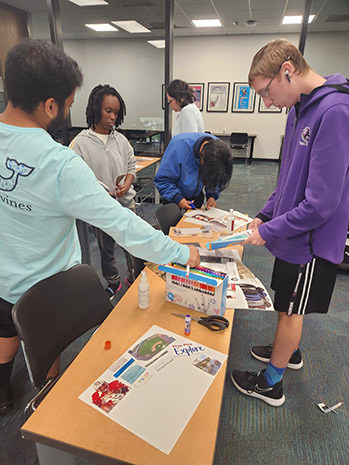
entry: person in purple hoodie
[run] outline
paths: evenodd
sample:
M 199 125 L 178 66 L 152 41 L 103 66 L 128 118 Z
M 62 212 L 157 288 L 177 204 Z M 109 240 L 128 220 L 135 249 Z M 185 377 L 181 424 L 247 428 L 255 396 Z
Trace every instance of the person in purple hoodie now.
M 285 135 L 282 162 L 276 189 L 251 224 L 252 233 L 243 244 L 266 246 L 275 257 L 275 261 L 271 285 L 275 292 L 274 305 L 279 317 L 274 343 L 267 346 L 256 346 L 251 349 L 252 356 L 268 364 L 267 368 L 258 373 L 233 370 L 231 378 L 236 388 L 242 393 L 258 398 L 275 407 L 280 406 L 284 403 L 282 376 L 286 368 L 298 369 L 303 366 L 299 345 L 302 332 L 303 316 L 312 313 L 327 313 L 336 279 L 337 266 L 343 259 L 349 215 L 349 81 L 340 74 L 323 77 L 310 68 L 297 48 L 285 39 L 270 42 L 255 54 L 249 73 L 249 83 L 263 99 L 267 107 L 290 108 Z

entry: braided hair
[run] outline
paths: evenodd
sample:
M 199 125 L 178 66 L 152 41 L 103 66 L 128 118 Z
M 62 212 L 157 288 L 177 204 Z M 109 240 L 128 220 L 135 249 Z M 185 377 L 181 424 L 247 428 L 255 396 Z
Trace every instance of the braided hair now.
M 107 85 L 97 85 L 91 92 L 89 96 L 88 103 L 86 110 L 86 119 L 88 127 L 94 130 L 96 125 L 101 119 L 101 111 L 103 99 L 105 95 L 111 95 L 116 97 L 119 101 L 120 105 L 120 109 L 115 124 L 116 129 L 124 120 L 126 113 L 126 106 L 124 101 L 116 89 Z

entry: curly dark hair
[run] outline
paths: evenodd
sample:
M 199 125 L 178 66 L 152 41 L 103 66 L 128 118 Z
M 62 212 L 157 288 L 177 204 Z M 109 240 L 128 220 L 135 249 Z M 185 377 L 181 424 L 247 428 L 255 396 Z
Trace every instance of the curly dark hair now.
M 201 151 L 203 157 L 203 161 L 199 166 L 200 177 L 206 189 L 210 191 L 215 191 L 216 189 L 220 192 L 228 187 L 232 175 L 233 167 L 233 157 L 229 147 L 226 143 L 218 139 L 212 139 L 204 145 Z
M 5 85 L 9 101 L 11 102 L 14 107 L 18 107 L 31 115 L 41 102 L 45 101 L 49 98 L 54 98 L 60 107 L 64 104 L 65 100 L 71 95 L 75 88 L 81 87 L 83 79 L 81 71 L 76 61 L 65 54 L 63 50 L 54 45 L 41 40 L 25 39 L 13 47 L 9 52 L 6 58 L 5 67 Z
M 119 101 L 120 105 L 120 109 L 115 124 L 116 129 L 124 120 L 126 113 L 126 106 L 124 101 L 121 96 L 116 90 L 116 89 L 108 85 L 97 85 L 91 92 L 89 96 L 88 103 L 86 110 L 86 119 L 88 127 L 95 129 L 95 125 L 101 120 L 101 111 L 103 99 L 105 95 L 112 95 L 116 97 Z
M 190 87 L 188 83 L 182 80 L 176 79 L 169 83 L 166 88 L 166 92 L 169 96 L 177 101 L 181 108 L 183 108 L 187 105 L 195 101 L 194 91 L 192 87 Z

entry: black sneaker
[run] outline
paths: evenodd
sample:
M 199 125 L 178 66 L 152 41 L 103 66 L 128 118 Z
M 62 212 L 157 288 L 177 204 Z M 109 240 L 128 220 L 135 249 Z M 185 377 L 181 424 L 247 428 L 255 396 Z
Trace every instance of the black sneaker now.
M 261 362 L 269 363 L 270 361 L 273 348 L 273 344 L 266 346 L 253 346 L 251 349 L 251 355 L 258 360 L 263 361 Z M 298 348 L 296 352 L 290 357 L 287 367 L 291 369 L 297 370 L 303 367 L 303 362 L 300 349 Z
M 117 284 L 108 284 L 107 288 L 105 289 L 107 293 L 110 300 L 112 300 L 117 292 L 122 288 L 122 284 L 120 282 Z
M 7 385 L 0 388 L 0 415 L 5 413 L 10 410 L 13 406 L 13 397 L 12 390 L 10 385 Z
M 283 394 L 283 384 L 282 380 L 271 387 L 269 387 L 264 374 L 265 369 L 258 373 L 246 371 L 234 370 L 232 371 L 231 376 L 232 382 L 239 391 L 245 394 L 262 400 L 273 407 L 280 407 L 285 401 L 285 397 Z

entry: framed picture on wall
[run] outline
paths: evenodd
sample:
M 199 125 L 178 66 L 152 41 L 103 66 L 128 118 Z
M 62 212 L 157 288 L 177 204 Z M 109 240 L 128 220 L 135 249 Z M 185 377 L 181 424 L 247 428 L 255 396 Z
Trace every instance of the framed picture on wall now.
M 195 83 L 189 83 L 189 86 L 193 88 L 194 92 L 195 102 L 194 102 L 197 106 L 200 111 L 204 110 L 203 109 L 204 101 L 204 84 L 202 83 L 199 84 Z
M 228 112 L 228 103 L 230 87 L 230 82 L 208 82 L 207 101 L 207 112 Z
M 263 99 L 261 96 L 259 99 L 259 103 L 258 112 L 261 113 L 281 113 L 283 109 L 279 109 L 278 107 L 273 106 L 273 105 L 268 108 L 265 104 Z
M 256 93 L 254 89 L 246 82 L 236 82 L 234 84 L 232 106 L 232 112 L 241 112 L 254 113 Z
M 165 84 L 162 84 L 162 107 L 163 111 L 165 108 L 165 104 L 166 94 L 165 90 L 166 88 Z

